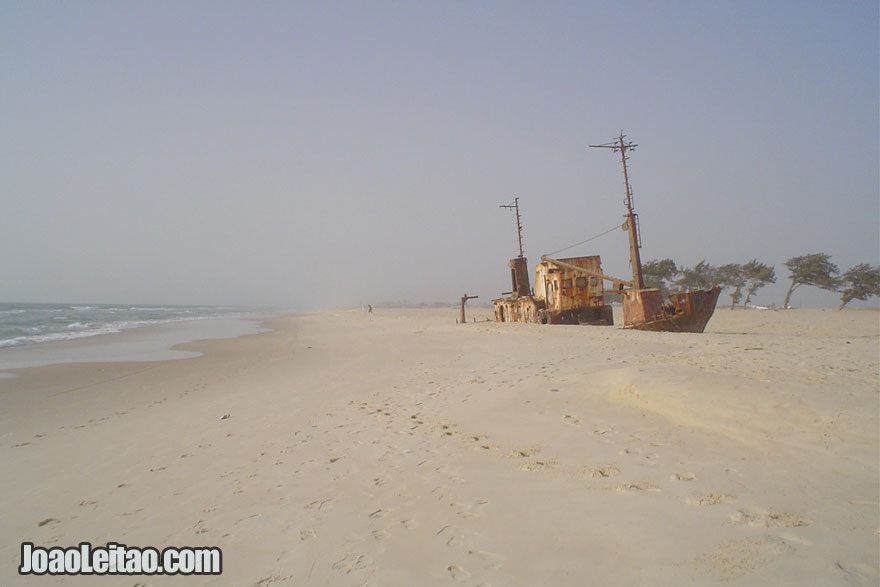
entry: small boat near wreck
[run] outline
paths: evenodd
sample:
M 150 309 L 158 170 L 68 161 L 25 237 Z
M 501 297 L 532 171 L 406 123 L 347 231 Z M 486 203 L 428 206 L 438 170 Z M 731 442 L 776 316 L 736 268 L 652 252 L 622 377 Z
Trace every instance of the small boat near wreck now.
M 624 328 L 653 331 L 702 333 L 714 312 L 721 289 L 718 285 L 711 288 L 672 294 L 665 300 L 659 288 L 645 288 L 640 257 L 641 243 L 638 216 L 634 211 L 626 163 L 628 151 L 633 150 L 637 145 L 624 141 L 623 131 L 612 143 L 589 146 L 597 148 L 608 148 L 620 153 L 624 174 L 626 215 L 622 228 L 629 233 L 630 261 L 632 272 L 632 282 L 617 278 L 602 273 L 600 256 L 578 257 L 559 259 L 543 256 L 536 268 L 535 290 L 530 289 L 527 261 L 523 254 L 521 224 L 517 197 L 513 204 L 501 207 L 515 209 L 519 244 L 519 256 L 510 260 L 512 291 L 505 297 L 493 300 L 496 322 L 527 322 L 551 324 L 613 325 L 611 307 L 605 303 L 603 282 L 608 280 L 623 299 Z

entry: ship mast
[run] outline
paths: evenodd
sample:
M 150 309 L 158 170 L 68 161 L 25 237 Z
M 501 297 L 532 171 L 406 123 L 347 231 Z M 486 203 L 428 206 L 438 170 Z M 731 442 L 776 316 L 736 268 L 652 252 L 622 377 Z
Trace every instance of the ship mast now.
M 519 252 L 519 256 L 510 260 L 509 266 L 511 270 L 512 292 L 519 296 L 528 296 L 532 294 L 528 275 L 527 260 L 524 256 L 522 237 L 522 226 L 518 203 L 519 198 L 516 197 L 513 204 L 505 205 L 499 207 L 515 210 L 516 218 Z
M 518 197 L 516 197 L 513 204 L 507 205 L 500 205 L 499 207 L 515 210 L 516 220 L 518 234 L 519 258 L 524 258 L 522 239 L 522 230 L 521 219 L 518 204 Z
M 619 137 L 613 142 L 601 145 L 589 145 L 595 148 L 609 148 L 614 152 L 620 152 L 625 184 L 625 198 L 624 202 L 627 210 L 626 219 L 626 229 L 629 233 L 630 247 L 630 261 L 632 269 L 634 289 L 644 289 L 644 283 L 639 251 L 641 247 L 638 215 L 633 212 L 632 192 L 628 177 L 627 164 L 627 151 L 634 150 L 637 145 L 630 142 L 624 142 L 625 135 L 621 131 Z

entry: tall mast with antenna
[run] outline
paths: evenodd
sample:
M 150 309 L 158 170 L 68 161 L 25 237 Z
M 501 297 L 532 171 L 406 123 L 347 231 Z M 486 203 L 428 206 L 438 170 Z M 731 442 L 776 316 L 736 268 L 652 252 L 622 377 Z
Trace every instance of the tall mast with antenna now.
M 638 215 L 634 213 L 631 187 L 629 182 L 626 162 L 628 158 L 626 153 L 635 149 L 637 145 L 630 142 L 624 142 L 625 135 L 621 131 L 619 137 L 613 142 L 600 145 L 589 145 L 595 148 L 610 148 L 614 152 L 620 152 L 623 169 L 625 188 L 625 198 L 624 202 L 627 210 L 626 219 L 626 226 L 629 233 L 630 247 L 630 260 L 632 269 L 634 289 L 644 289 L 644 283 L 639 250 L 641 246 L 638 219 Z
M 500 207 L 514 210 L 516 215 L 517 232 L 519 251 L 519 256 L 510 260 L 509 266 L 511 270 L 512 292 L 518 296 L 527 296 L 531 295 L 531 289 L 528 274 L 527 261 L 524 255 L 522 239 L 522 226 L 518 203 L 519 198 L 516 197 L 513 204 L 505 205 L 501 205 Z
M 524 258 L 522 239 L 522 227 L 520 214 L 518 204 L 518 197 L 516 197 L 513 204 L 507 205 L 500 205 L 499 207 L 515 210 L 517 229 L 518 234 L 519 254 L 519 258 Z

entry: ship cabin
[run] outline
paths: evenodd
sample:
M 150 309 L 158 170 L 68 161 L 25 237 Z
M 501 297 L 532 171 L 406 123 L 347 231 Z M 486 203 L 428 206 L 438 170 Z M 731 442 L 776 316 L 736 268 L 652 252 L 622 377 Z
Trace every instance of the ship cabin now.
M 530 295 L 524 292 L 522 286 L 521 259 L 511 260 L 512 275 L 514 290 L 509 297 L 494 300 L 496 322 L 530 322 L 609 325 L 613 324 L 611 307 L 605 304 L 600 256 L 584 256 L 557 260 L 570 267 L 560 265 L 548 260 L 537 265 L 535 272 L 535 291 Z

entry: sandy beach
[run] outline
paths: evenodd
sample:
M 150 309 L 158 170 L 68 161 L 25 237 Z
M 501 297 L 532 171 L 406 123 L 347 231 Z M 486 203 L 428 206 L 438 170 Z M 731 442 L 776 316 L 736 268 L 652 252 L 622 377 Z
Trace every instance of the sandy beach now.
M 880 403 L 880 311 L 866 310 L 717 311 L 704 334 L 649 333 L 610 327 L 546 326 L 484 322 L 455 324 L 456 310 L 376 309 L 373 314 L 348 309 L 267 319 L 270 332 L 178 346 L 204 355 L 176 361 L 62 364 L 17 370 L 18 377 L 0 380 L 2 585 L 68 584 L 73 585 L 636 585 L 877 585 L 880 559 Z M 50 547 L 115 542 L 138 546 L 220 546 L 224 573 L 218 577 L 22 577 L 17 574 L 23 540 Z M 482 320 L 492 311 L 478 308 L 471 312 Z

